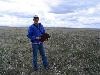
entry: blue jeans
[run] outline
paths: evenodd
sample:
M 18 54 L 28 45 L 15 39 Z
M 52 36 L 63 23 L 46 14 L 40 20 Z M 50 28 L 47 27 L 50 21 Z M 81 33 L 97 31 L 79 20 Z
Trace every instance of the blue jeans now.
M 33 64 L 34 68 L 38 68 L 37 59 L 38 49 L 42 58 L 42 60 L 44 67 L 48 67 L 48 63 L 47 58 L 45 54 L 45 50 L 43 44 L 44 43 L 38 44 L 33 44 L 32 42 L 33 54 Z

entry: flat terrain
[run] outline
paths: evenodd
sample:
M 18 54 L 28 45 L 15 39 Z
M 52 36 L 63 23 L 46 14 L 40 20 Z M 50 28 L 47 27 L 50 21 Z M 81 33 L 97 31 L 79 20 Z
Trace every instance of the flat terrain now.
M 27 28 L 21 27 L 20 28 L 14 27 L 0 27 L 0 75 L 100 75 L 100 29 L 79 28 L 45 28 L 47 32 L 51 35 L 51 37 L 48 41 L 44 42 L 44 46 L 46 51 L 46 55 L 47 55 L 50 67 L 50 70 L 46 71 L 43 67 L 41 60 L 41 57 L 38 53 L 38 63 L 40 66 L 40 68 L 38 72 L 33 71 L 32 66 L 32 48 L 30 40 L 27 37 Z

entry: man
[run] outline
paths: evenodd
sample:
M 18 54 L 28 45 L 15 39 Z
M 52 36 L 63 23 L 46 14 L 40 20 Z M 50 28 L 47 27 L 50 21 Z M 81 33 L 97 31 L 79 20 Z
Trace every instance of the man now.
M 38 51 L 39 51 L 42 58 L 42 61 L 45 69 L 47 70 L 48 68 L 48 63 L 47 58 L 45 52 L 44 45 L 43 47 L 43 42 L 39 41 L 39 39 L 41 39 L 40 35 L 41 37 L 42 33 L 45 33 L 45 30 L 42 24 L 40 23 L 39 22 L 39 18 L 36 14 L 33 18 L 33 22 L 34 22 L 31 26 L 30 25 L 28 29 L 28 33 L 27 37 L 31 40 L 32 44 L 33 52 L 33 66 L 35 71 L 38 70 L 39 67 L 37 63 L 37 57 Z

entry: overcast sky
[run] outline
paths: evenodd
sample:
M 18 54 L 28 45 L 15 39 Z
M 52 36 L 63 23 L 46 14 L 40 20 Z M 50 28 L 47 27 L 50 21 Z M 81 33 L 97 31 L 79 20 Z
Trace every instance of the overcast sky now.
M 0 0 L 0 26 L 15 26 L 19 27 L 20 26 L 29 26 L 33 23 L 32 20 L 32 19 L 35 14 L 39 16 L 40 18 L 40 22 L 46 27 L 65 27 L 82 28 L 100 28 L 100 0 Z

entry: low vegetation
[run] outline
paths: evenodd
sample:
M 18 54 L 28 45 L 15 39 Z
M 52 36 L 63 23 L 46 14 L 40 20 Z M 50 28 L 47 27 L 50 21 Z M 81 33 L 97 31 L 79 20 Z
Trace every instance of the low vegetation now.
M 28 39 L 26 35 L 27 33 L 27 28 L 5 27 L 7 28 L 0 28 L 0 75 L 100 75 L 100 29 L 96 29 L 76 28 L 45 28 L 47 32 L 51 35 L 51 37 L 48 41 L 44 42 L 44 46 L 46 51 L 46 55 L 47 55 L 50 67 L 50 70 L 46 71 L 43 67 L 41 60 L 41 57 L 38 53 L 38 63 L 40 66 L 40 68 L 38 72 L 33 71 L 32 66 L 32 48 L 30 40 Z

